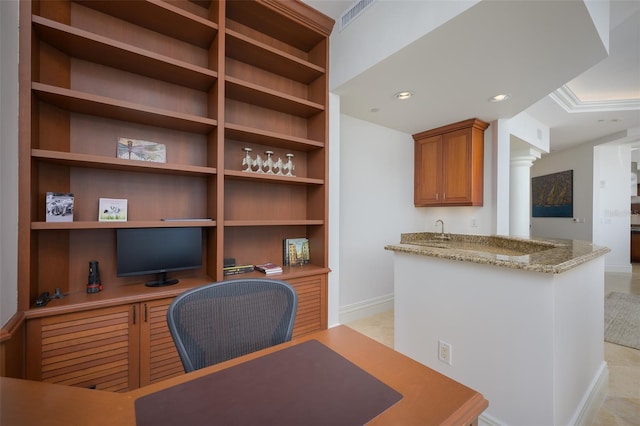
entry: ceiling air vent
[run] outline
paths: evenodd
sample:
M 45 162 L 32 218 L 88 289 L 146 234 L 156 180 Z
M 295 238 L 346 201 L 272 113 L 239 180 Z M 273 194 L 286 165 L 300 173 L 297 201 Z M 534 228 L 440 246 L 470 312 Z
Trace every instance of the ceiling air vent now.
M 340 32 L 350 23 L 363 13 L 367 8 L 373 4 L 377 0 L 358 0 L 348 9 L 341 15 L 339 19 L 340 27 Z

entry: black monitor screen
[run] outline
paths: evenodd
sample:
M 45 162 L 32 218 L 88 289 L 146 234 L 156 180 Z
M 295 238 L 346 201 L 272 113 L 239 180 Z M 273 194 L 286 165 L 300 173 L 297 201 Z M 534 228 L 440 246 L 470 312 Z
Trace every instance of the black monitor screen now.
M 166 272 L 202 268 L 202 229 L 198 227 L 184 227 L 182 228 L 125 228 L 117 230 L 117 276 L 130 276 L 156 273 L 160 274 L 159 279 L 155 281 L 147 282 L 146 286 L 163 286 L 177 283 L 177 280 L 166 280 Z

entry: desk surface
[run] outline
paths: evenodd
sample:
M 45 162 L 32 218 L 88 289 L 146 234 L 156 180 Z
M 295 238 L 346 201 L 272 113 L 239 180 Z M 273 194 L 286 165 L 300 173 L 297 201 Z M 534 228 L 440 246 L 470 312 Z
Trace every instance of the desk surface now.
M 311 334 L 289 342 L 197 371 L 125 393 L 120 394 L 16 379 L 0 378 L 0 425 L 135 425 L 135 399 L 179 385 L 227 368 L 312 339 L 317 340 L 401 394 L 402 399 L 373 419 L 370 425 L 425 424 L 462 425 L 473 424 L 488 404 L 481 394 L 448 378 L 437 372 L 345 326 L 341 326 Z

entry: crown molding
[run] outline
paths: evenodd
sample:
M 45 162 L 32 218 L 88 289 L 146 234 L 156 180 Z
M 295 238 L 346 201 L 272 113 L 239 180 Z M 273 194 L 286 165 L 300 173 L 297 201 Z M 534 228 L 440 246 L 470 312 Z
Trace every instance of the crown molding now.
M 563 85 L 549 95 L 552 99 L 568 113 L 601 112 L 630 111 L 628 110 L 640 110 L 640 99 L 619 100 L 589 101 L 582 101 L 567 85 Z

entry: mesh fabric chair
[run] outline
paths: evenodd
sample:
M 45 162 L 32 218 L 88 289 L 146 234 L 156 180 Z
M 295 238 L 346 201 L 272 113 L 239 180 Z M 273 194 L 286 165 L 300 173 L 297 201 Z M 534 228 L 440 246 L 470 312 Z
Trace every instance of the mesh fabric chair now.
M 235 279 L 206 285 L 189 290 L 174 299 L 167 312 L 168 325 L 186 373 L 290 340 L 292 334 L 298 299 L 294 288 L 286 282 L 266 279 Z

